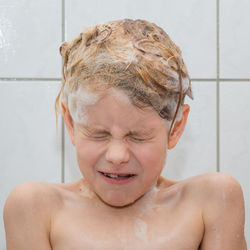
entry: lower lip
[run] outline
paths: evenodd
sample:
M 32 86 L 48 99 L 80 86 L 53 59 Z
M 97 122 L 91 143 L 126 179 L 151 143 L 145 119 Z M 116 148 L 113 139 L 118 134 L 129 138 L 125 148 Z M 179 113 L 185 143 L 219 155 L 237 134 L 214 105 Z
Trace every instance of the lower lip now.
M 120 179 L 116 178 L 118 179 L 112 178 L 106 177 L 106 176 L 99 172 L 98 172 L 104 180 L 111 184 L 125 184 L 130 182 L 134 180 L 136 176 L 137 175 L 128 178 L 126 179 Z

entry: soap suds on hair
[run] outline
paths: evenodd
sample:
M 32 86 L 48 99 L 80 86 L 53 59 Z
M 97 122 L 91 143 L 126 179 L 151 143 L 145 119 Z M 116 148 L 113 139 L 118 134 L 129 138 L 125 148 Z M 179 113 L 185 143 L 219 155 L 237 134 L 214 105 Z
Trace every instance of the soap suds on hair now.
M 87 125 L 87 117 L 88 107 L 89 107 L 95 104 L 99 100 L 99 96 L 97 93 L 93 93 L 85 91 L 83 87 L 80 86 L 78 90 L 70 94 L 68 98 L 68 108 L 73 119 L 75 123 Z
M 131 104 L 131 100 L 129 98 L 125 93 L 118 89 L 112 88 L 110 89 L 106 92 L 111 94 L 116 98 L 118 99 L 116 100 L 123 102 L 125 104 Z
M 182 108 L 186 94 L 193 99 L 190 78 L 186 67 L 182 58 L 181 50 L 170 38 L 164 30 L 155 24 L 144 20 L 121 19 L 102 23 L 92 26 L 85 27 L 81 33 L 71 42 L 64 42 L 59 49 L 64 61 L 62 87 L 56 99 L 55 108 L 57 112 L 63 113 L 60 109 L 60 99 L 63 95 L 67 104 L 71 105 L 71 110 L 74 114 L 73 117 L 76 122 L 86 122 L 83 118 L 87 110 L 80 105 L 87 105 L 89 101 L 89 96 L 83 96 L 82 100 L 77 103 L 76 99 L 79 95 L 73 95 L 80 85 L 86 86 L 83 91 L 100 93 L 110 88 L 118 88 L 122 91 L 131 99 L 132 103 L 139 106 L 140 103 L 153 107 L 158 114 L 164 119 L 171 121 L 170 132 L 174 123 L 182 118 Z M 74 108 L 80 109 L 78 113 L 74 113 Z

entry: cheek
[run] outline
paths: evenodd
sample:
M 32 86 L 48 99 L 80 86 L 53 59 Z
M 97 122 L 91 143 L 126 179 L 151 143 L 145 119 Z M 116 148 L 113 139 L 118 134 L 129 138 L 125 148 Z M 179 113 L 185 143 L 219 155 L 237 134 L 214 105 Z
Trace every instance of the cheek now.
M 137 148 L 135 155 L 137 155 L 141 165 L 148 169 L 153 171 L 156 170 L 161 170 L 165 162 L 166 154 L 166 143 L 162 144 L 161 143 L 159 144 L 145 145 Z
M 97 144 L 87 141 L 83 140 L 81 141 L 77 140 L 75 146 L 77 157 L 77 159 L 80 169 L 87 168 L 90 166 L 93 167 L 98 159 L 100 154 L 100 150 Z

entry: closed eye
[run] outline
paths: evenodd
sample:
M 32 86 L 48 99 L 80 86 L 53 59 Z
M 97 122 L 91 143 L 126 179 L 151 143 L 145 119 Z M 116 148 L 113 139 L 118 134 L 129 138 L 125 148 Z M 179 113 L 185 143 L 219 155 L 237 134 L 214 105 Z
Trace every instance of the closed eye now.
M 99 140 L 106 139 L 109 137 L 106 135 L 104 136 L 92 136 L 91 138 Z M 131 137 L 132 140 L 139 141 L 144 141 L 147 140 L 143 138 Z
M 108 136 L 106 135 L 104 136 L 92 136 L 91 138 L 95 139 L 96 140 L 103 140 L 108 138 Z
M 133 137 L 131 137 L 131 139 L 137 142 L 143 142 L 147 140 L 148 139 L 143 138 Z
M 110 134 L 106 133 L 98 133 L 94 134 L 88 134 L 87 137 L 91 138 L 89 139 L 98 140 L 104 140 L 109 138 Z
M 88 135 L 88 137 L 94 140 L 104 141 L 105 140 L 109 139 L 111 135 L 108 133 L 100 133 L 96 134 Z M 151 138 L 146 137 L 136 134 L 129 133 L 127 136 L 130 140 L 137 142 L 143 142 L 148 140 Z

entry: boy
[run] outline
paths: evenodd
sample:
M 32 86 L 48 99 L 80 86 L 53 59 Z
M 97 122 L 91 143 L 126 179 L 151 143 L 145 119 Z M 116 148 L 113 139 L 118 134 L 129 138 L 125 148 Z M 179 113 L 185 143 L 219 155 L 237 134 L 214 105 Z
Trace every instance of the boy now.
M 190 107 L 183 102 L 186 95 L 192 98 L 191 86 L 187 70 L 181 56 L 181 51 L 161 28 L 147 21 L 125 19 L 100 24 L 93 27 L 88 27 L 75 39 L 70 43 L 63 43 L 59 50 L 64 59 L 62 87 L 56 101 L 56 110 L 62 114 L 73 145 L 75 146 L 78 164 L 83 178 L 75 182 L 64 184 L 40 183 L 25 183 L 18 186 L 9 196 L 5 206 L 4 217 L 8 250 L 17 249 L 65 250 L 78 249 L 107 249 L 192 250 L 196 249 L 209 250 L 246 250 L 244 234 L 244 200 L 240 185 L 232 176 L 220 173 L 209 173 L 197 176 L 181 181 L 173 181 L 160 176 L 167 154 L 167 149 L 174 148 L 184 130 Z

